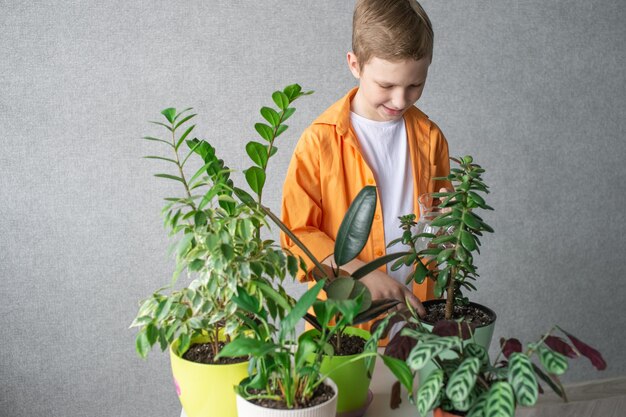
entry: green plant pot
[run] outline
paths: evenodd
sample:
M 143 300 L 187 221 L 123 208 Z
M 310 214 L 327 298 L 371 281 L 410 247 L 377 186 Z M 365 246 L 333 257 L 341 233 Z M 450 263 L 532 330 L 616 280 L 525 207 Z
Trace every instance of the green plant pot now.
M 170 348 L 170 355 L 173 377 L 179 399 L 187 417 L 204 417 L 208 416 L 237 417 L 235 386 L 247 376 L 248 361 L 235 364 L 223 365 L 214 365 L 197 363 L 183 359 L 175 353 L 178 346 L 176 341 Z M 193 343 L 200 343 L 208 341 L 208 338 L 193 339 Z
M 368 403 L 368 393 L 375 362 L 373 360 L 369 370 L 366 367 L 365 357 L 343 366 L 357 355 L 350 355 L 348 356 L 324 356 L 321 367 L 321 372 L 328 375 L 336 384 L 338 388 L 337 413 L 351 412 L 366 407 Z M 371 336 L 370 332 L 354 327 L 350 327 L 345 330 L 347 334 L 360 336 L 367 341 Z M 316 329 L 305 332 L 305 334 L 315 334 L 319 332 Z
M 485 325 L 477 327 L 474 331 L 473 335 L 473 339 L 464 340 L 464 345 L 473 342 L 481 346 L 486 350 L 489 351 L 489 349 L 495 327 L 495 323 L 497 317 L 494 311 L 480 304 L 471 302 L 470 305 L 477 307 L 485 312 L 492 317 L 492 321 Z M 424 381 L 437 367 L 434 362 L 430 362 L 419 371 L 419 380 Z M 428 300 L 423 303 L 426 309 L 431 305 L 445 303 L 445 300 Z M 450 359 L 456 357 L 453 352 L 448 351 L 443 353 L 441 356 L 445 359 Z M 422 321 L 422 323 L 426 328 L 431 330 L 435 324 Z

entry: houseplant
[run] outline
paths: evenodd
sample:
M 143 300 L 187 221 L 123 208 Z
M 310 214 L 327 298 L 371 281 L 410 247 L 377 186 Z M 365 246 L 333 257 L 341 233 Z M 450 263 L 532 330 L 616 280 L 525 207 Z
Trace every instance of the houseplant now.
M 170 285 L 159 290 L 142 302 L 138 314 L 130 327 L 140 327 L 136 339 L 136 350 L 144 358 L 157 341 L 163 351 L 169 346 L 175 383 L 182 404 L 188 417 L 204 415 L 209 410 L 225 416 L 235 415 L 235 399 L 232 389 L 247 373 L 247 358 L 235 359 L 236 364 L 216 360 L 220 349 L 241 331 L 242 318 L 233 299 L 240 287 L 257 297 L 263 297 L 263 288 L 283 279 L 288 273 L 295 274 L 299 260 L 285 253 L 272 241 L 261 239 L 260 229 L 267 225 L 265 214 L 249 204 L 237 202 L 229 168 L 215 155 L 215 150 L 206 140 L 188 139 L 195 126 L 188 123 L 195 115 L 188 109 L 178 112 L 173 107 L 161 111 L 166 122 L 153 122 L 167 130 L 170 139 L 148 136 L 142 139 L 168 146 L 172 155 L 146 157 L 170 163 L 175 169 L 175 174 L 161 172 L 155 176 L 180 183 L 183 196 L 166 198 L 167 203 L 163 210 L 166 228 L 177 241 L 172 247 L 177 263 Z M 245 148 L 255 165 L 245 172 L 245 179 L 261 205 L 268 161 L 277 152 L 273 141 L 288 128 L 284 123 L 295 111 L 290 103 L 307 93 L 295 84 L 273 93 L 272 97 L 279 110 L 263 106 L 260 113 L 269 124 L 257 123 L 254 127 L 267 144 L 251 141 Z M 201 166 L 191 177 L 187 177 L 188 163 L 193 155 L 201 157 Z M 187 272 L 190 282 L 181 289 L 174 289 L 174 285 L 182 272 Z M 204 352 L 203 365 L 193 363 L 186 359 Z M 189 149 L 183 153 L 184 143 Z
M 527 344 L 525 350 L 518 339 L 501 340 L 501 348 L 496 358 L 490 359 L 485 348 L 474 342 L 471 326 L 464 322 L 442 320 L 431 329 L 425 327 L 413 312 L 404 328 L 388 345 L 382 359 L 398 380 L 408 391 L 411 402 L 417 405 L 418 412 L 422 416 L 433 409 L 436 416 L 453 416 L 465 413 L 466 417 L 489 416 L 513 417 L 518 406 L 533 406 L 543 389 L 539 383 L 539 379 L 566 401 L 566 393 L 558 378 L 568 370 L 568 358 L 586 356 L 598 370 L 606 369 L 606 363 L 599 352 L 558 326 L 554 326 L 536 342 Z M 415 373 L 432 361 L 438 367 L 422 383 L 413 397 Z M 558 331 L 569 340 L 571 345 L 563 338 L 555 335 Z
M 470 302 L 463 292 L 477 289 L 473 283 L 478 276 L 477 267 L 474 263 L 474 253 L 480 253 L 481 238 L 484 233 L 490 233 L 494 231 L 476 212 L 480 210 L 494 210 L 485 202 L 484 195 L 489 192 L 488 187 L 482 180 L 483 168 L 474 162 L 470 155 L 459 158 L 449 158 L 459 166 L 452 168 L 449 176 L 435 179 L 450 180 L 455 190 L 430 194 L 426 197 L 433 199 L 433 205 L 436 209 L 420 207 L 422 211 L 420 221 L 416 223 L 414 214 L 401 217 L 401 226 L 404 231 L 403 237 L 390 243 L 390 245 L 401 243 L 408 245 L 410 253 L 396 261 L 392 269 L 398 268 L 403 264 L 407 265 L 415 264 L 415 272 L 407 281 L 413 280 L 420 284 L 426 279 L 432 279 L 435 283 L 434 293 L 437 298 L 445 296 L 445 300 L 432 300 L 423 302 L 428 314 L 421 319 L 431 325 L 442 319 L 447 320 L 461 318 L 468 320 L 475 329 L 475 336 L 484 347 L 488 348 L 492 337 L 496 316 L 494 312 L 485 306 Z M 412 232 L 417 227 L 417 233 Z

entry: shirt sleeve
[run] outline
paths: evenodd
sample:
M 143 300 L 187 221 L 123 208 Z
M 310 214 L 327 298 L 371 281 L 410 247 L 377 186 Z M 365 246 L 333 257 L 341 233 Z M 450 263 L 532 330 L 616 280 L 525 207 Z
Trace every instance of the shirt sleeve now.
M 320 153 L 319 142 L 311 130 L 307 129 L 299 140 L 291 160 L 283 188 L 282 203 L 282 221 L 304 245 L 312 254 L 315 258 L 321 261 L 333 253 L 335 241 L 320 229 L 323 214 L 321 196 Z M 298 245 L 283 232 L 281 232 L 281 245 L 295 255 L 301 257 L 305 263 L 308 271 L 312 270 L 313 262 Z M 301 281 L 308 281 L 307 277 L 303 271 L 299 271 L 297 277 Z
M 438 177 L 447 177 L 450 173 L 450 165 L 448 145 L 447 140 L 437 125 L 433 122 L 431 133 L 431 140 L 434 145 L 432 148 L 434 152 L 431 156 L 431 161 L 436 167 L 436 171 L 433 176 Z M 452 188 L 450 181 L 445 180 L 436 180 L 434 190 L 437 191 L 442 188 Z

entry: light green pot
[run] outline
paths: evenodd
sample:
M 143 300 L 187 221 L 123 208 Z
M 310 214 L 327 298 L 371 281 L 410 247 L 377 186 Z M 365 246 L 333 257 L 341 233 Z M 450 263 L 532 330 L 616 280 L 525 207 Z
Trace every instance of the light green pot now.
M 348 412 L 360 409 L 366 406 L 368 401 L 368 393 L 375 362 L 371 360 L 371 365 L 369 371 L 365 366 L 365 357 L 343 366 L 357 355 L 350 355 L 348 356 L 324 356 L 321 366 L 321 370 L 322 374 L 327 374 L 336 384 L 338 388 L 337 413 L 341 413 Z M 346 334 L 359 336 L 367 341 L 371 336 L 370 332 L 358 328 L 350 327 L 346 329 Z M 317 334 L 318 330 L 309 330 L 304 334 Z
M 170 348 L 170 355 L 172 371 L 179 399 L 187 417 L 205 417 L 209 416 L 232 417 L 237 417 L 235 386 L 243 379 L 248 376 L 248 361 L 234 364 L 221 365 L 217 364 L 203 364 L 185 360 L 176 354 L 178 343 L 174 342 Z M 200 343 L 208 341 L 208 338 L 193 339 L 193 343 Z
M 494 328 L 495 330 L 496 314 L 492 310 L 480 304 L 470 302 L 469 304 L 482 310 L 492 317 L 492 321 L 485 325 L 475 328 L 473 332 L 473 339 L 464 340 L 463 344 L 466 345 L 469 343 L 475 343 L 481 346 L 488 351 L 493 336 Z M 424 381 L 437 367 L 434 362 L 431 361 L 419 371 L 419 381 Z M 423 303 L 426 309 L 431 305 L 445 303 L 445 300 L 428 300 Z M 456 357 L 455 352 L 447 351 L 441 354 L 442 359 L 452 359 Z M 422 325 L 429 330 L 432 330 L 433 324 L 422 321 Z

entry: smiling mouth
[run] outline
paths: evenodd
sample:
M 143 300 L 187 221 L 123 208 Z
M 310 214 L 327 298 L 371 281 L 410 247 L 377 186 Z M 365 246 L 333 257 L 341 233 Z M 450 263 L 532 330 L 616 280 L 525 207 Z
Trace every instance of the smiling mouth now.
M 400 110 L 392 109 L 384 105 L 383 104 L 383 108 L 387 111 L 386 112 L 392 115 L 397 115 L 402 113 L 402 110 Z

